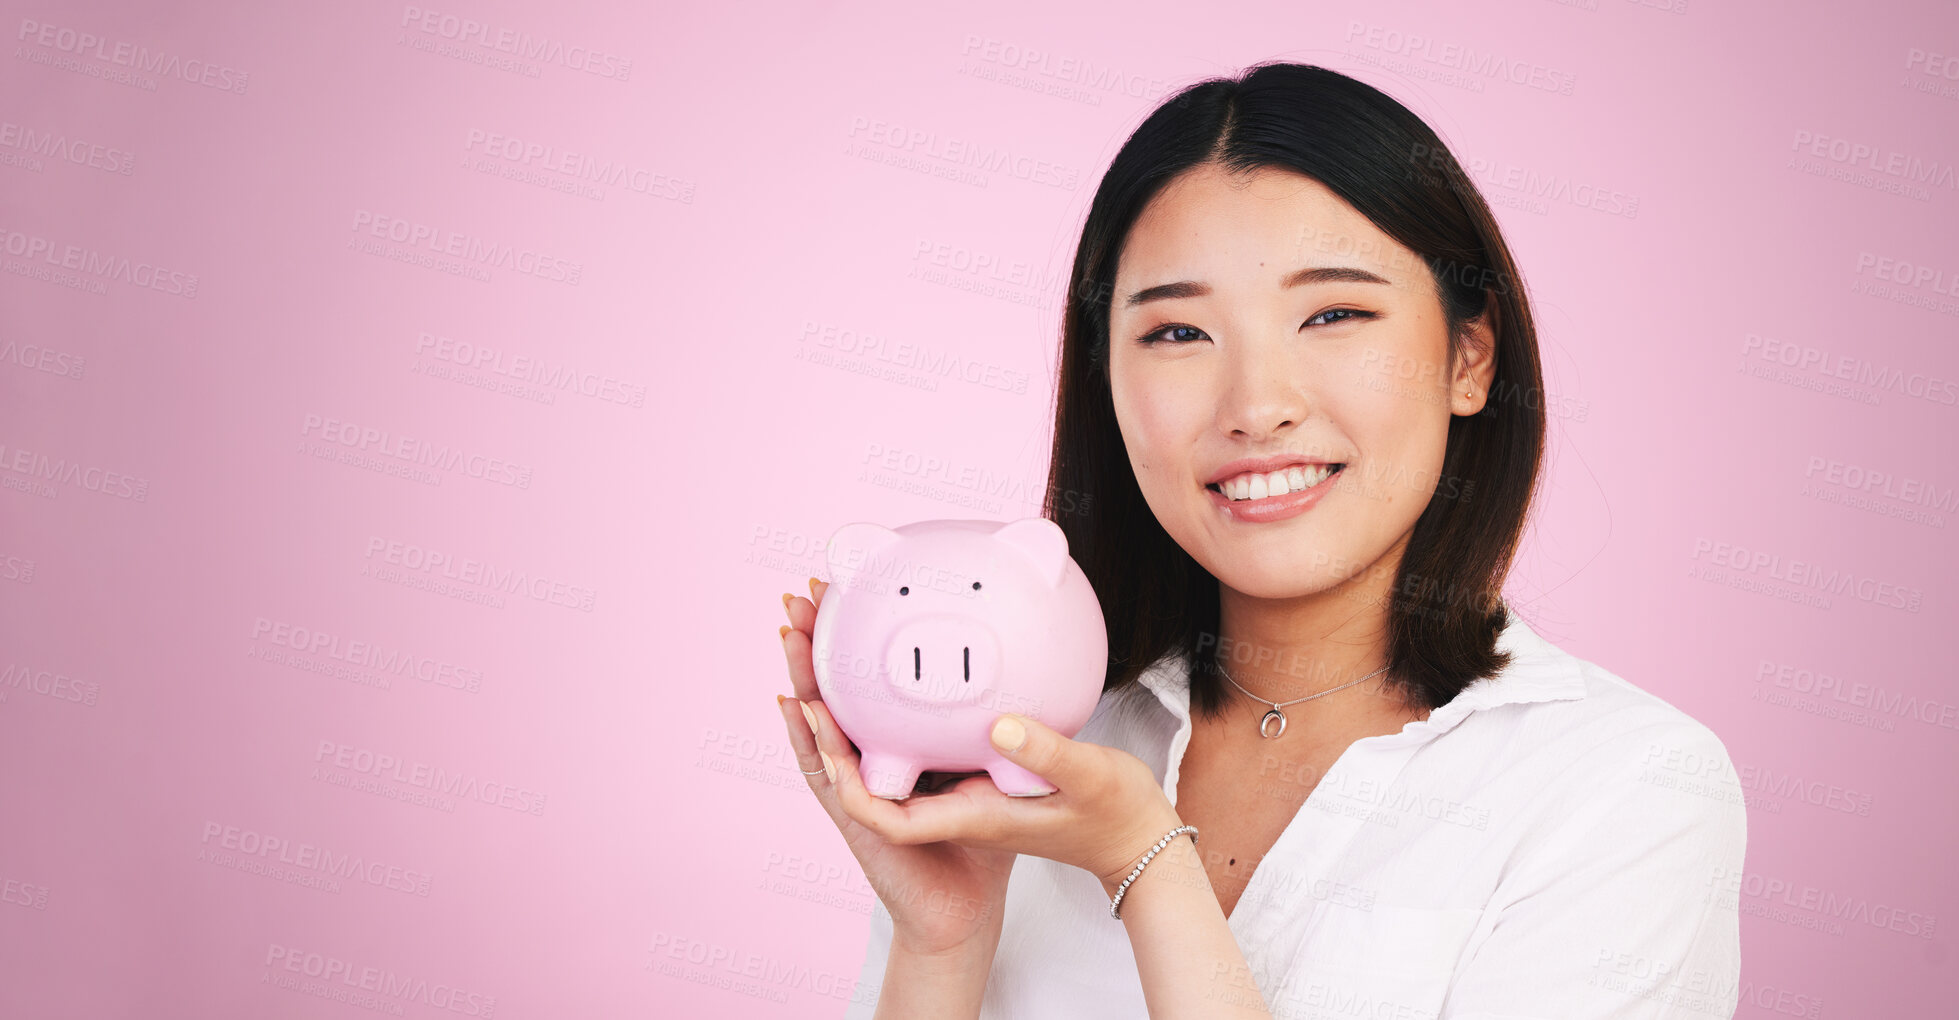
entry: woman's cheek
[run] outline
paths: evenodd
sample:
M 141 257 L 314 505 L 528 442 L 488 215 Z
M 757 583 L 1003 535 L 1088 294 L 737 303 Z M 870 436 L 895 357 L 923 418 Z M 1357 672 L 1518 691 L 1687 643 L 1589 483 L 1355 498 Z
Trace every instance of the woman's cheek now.
M 1439 428 L 1409 409 L 1385 405 L 1374 409 L 1375 414 L 1347 418 L 1352 425 L 1347 432 L 1361 452 L 1353 481 L 1355 492 L 1385 523 L 1405 508 L 1419 508 L 1427 504 L 1427 485 L 1433 481 L 1441 463 L 1444 446 L 1430 434 Z
M 1126 403 L 1118 406 L 1118 416 L 1126 443 L 1132 446 L 1132 457 L 1140 476 L 1144 470 L 1161 470 L 1174 465 L 1177 437 L 1186 431 L 1183 427 L 1189 409 L 1173 395 L 1160 388 L 1140 388 L 1129 393 Z

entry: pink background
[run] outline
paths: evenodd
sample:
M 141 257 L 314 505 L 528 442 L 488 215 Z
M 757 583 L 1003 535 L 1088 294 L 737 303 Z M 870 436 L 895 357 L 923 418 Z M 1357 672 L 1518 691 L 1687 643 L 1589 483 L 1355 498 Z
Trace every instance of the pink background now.
M 0 86 L 0 921 L 0 1016 L 838 1016 L 854 990 L 874 895 L 795 769 L 773 696 L 788 689 L 775 629 L 839 523 L 1037 514 L 1044 482 L 1060 294 L 1085 205 L 1117 145 L 1168 90 L 1266 58 L 1322 63 L 1380 86 L 1436 126 L 1495 205 L 1536 300 L 1553 415 L 1546 497 L 1509 591 L 1544 636 L 1680 706 L 1723 736 L 1750 793 L 1749 865 L 1732 890 L 1745 918 L 1741 1017 L 1949 1016 L 1959 723 L 1951 662 L 1959 435 L 1959 8 L 1932 2 L 1758 7 L 1691 0 L 1415 4 L 992 4 L 930 17 L 914 3 L 733 6 L 348 2 L 297 15 L 253 4 L 162 5 L 9 1 Z M 1006 150 L 1007 168 L 973 168 L 949 153 Z

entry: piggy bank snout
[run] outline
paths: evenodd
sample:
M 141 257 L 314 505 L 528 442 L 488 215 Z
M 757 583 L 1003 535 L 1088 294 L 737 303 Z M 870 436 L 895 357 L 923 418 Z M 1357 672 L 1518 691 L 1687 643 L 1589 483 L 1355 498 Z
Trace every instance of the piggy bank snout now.
M 995 685 L 1000 667 L 999 641 L 991 629 L 968 617 L 946 615 L 917 618 L 903 624 L 894 632 L 885 654 L 892 686 L 914 697 L 937 703 L 961 703 L 975 700 Z

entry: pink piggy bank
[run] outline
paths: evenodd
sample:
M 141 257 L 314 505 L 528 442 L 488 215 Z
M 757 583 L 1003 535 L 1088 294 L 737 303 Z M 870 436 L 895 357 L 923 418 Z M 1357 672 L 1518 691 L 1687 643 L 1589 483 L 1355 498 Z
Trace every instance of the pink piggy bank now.
M 1051 783 L 1004 758 L 989 742 L 990 727 L 1001 713 L 1019 713 L 1072 738 L 1089 719 L 1100 697 L 1107 663 L 1107 639 L 1101 607 L 1085 575 L 1068 553 L 1066 537 L 1056 524 L 1042 516 L 1009 521 L 929 520 L 892 528 L 872 523 L 847 523 L 830 538 L 826 556 L 832 577 L 813 626 L 813 666 L 820 694 L 840 727 L 861 751 L 860 771 L 870 794 L 897 801 L 911 796 L 921 771 L 985 771 L 1001 792 L 1017 797 L 1055 793 Z

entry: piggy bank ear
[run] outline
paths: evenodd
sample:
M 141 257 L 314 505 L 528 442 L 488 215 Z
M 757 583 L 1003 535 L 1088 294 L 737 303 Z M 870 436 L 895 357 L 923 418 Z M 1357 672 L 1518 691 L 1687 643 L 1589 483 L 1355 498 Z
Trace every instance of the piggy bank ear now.
M 994 533 L 995 541 L 1003 543 L 1033 564 L 1042 580 L 1050 587 L 1058 586 L 1069 558 L 1067 537 L 1056 523 L 1044 517 L 1032 517 L 1017 520 L 1003 526 Z
M 857 522 L 845 525 L 833 534 L 827 545 L 826 560 L 833 579 L 847 588 L 856 587 L 856 575 L 861 571 L 869 571 L 870 576 L 875 576 L 874 562 L 880 562 L 885 558 L 882 551 L 902 538 L 896 531 L 875 523 Z

